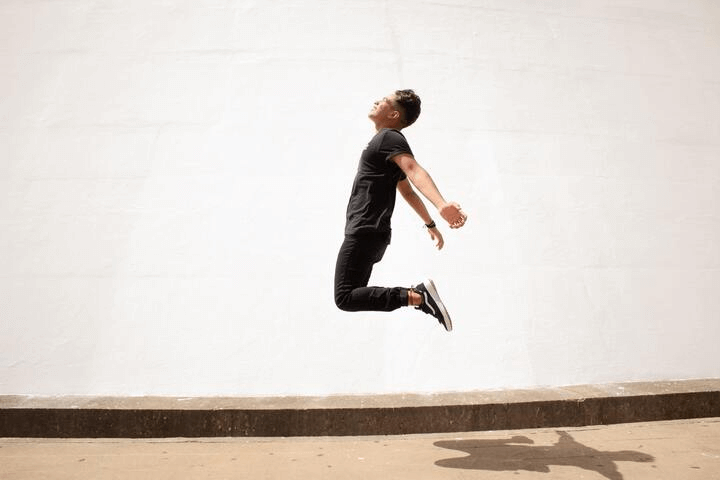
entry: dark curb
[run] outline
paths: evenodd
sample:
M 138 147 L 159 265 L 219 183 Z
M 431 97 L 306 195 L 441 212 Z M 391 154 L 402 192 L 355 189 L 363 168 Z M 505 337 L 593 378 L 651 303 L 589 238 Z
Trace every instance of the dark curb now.
M 529 398 L 533 391 L 495 392 L 489 396 L 496 400 L 504 395 L 508 397 L 507 401 L 488 401 L 488 394 L 464 394 L 462 404 L 441 404 L 443 396 L 416 396 L 386 397 L 381 406 L 364 407 L 371 397 L 343 397 L 343 402 L 333 402 L 331 397 L 318 406 L 318 400 L 295 399 L 293 408 L 263 408 L 263 399 L 253 399 L 251 405 L 233 408 L 229 404 L 244 404 L 243 399 L 203 399 L 188 407 L 186 398 L 179 407 L 176 399 L 155 400 L 145 407 L 127 408 L 121 399 L 103 399 L 104 407 L 50 407 L 42 403 L 65 403 L 62 398 L 36 401 L 31 397 L 0 397 L 0 437 L 65 438 L 157 438 L 180 437 L 269 437 L 388 435 L 564 427 L 716 417 L 720 415 L 720 380 L 705 380 L 700 383 L 676 382 L 657 384 L 627 384 L 589 388 L 595 392 L 591 397 L 559 398 L 544 400 L 517 400 L 517 396 Z M 630 388 L 638 385 L 656 385 L 658 392 L 635 394 L 643 388 Z M 568 391 L 582 391 L 584 387 L 573 387 L 557 397 L 569 397 Z M 332 407 L 333 403 L 351 403 L 353 399 L 356 406 Z M 174 403 L 172 408 L 157 408 L 162 401 Z M 548 390 L 539 390 L 537 397 L 548 397 Z M 407 405 L 391 405 L 399 401 L 404 399 Z M 133 403 L 143 405 L 142 399 L 132 399 Z M 616 392 L 611 395 L 601 395 L 609 390 Z M 445 399 L 458 399 L 458 393 Z M 692 389 L 700 384 L 703 389 Z

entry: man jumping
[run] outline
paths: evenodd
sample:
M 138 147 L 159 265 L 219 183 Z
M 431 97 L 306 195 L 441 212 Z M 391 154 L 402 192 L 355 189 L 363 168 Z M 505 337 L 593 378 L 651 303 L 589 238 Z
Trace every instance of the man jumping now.
M 397 190 L 421 218 L 437 248 L 442 249 L 444 239 L 420 197 L 415 193 L 413 186 L 419 190 L 437 209 L 450 228 L 460 228 L 465 224 L 467 216 L 456 202 L 446 202 L 428 173 L 417 162 L 401 130 L 413 124 L 420 114 L 421 101 L 413 90 L 399 90 L 375 103 L 368 116 L 375 126 L 376 133 L 362 153 L 347 208 L 345 235 L 336 263 L 334 293 L 336 305 L 343 311 L 391 311 L 404 306 L 412 306 L 435 317 L 448 331 L 452 330 L 452 322 L 432 280 L 427 280 L 409 288 L 368 287 L 373 266 L 382 259 L 391 238 L 391 222 Z

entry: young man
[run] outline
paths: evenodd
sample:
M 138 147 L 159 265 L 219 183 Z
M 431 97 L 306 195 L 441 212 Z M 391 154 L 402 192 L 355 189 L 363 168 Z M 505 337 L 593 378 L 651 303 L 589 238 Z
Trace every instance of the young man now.
M 335 274 L 335 303 L 343 311 L 391 311 L 404 306 L 412 306 L 435 317 L 448 331 L 452 330 L 451 319 L 431 279 L 410 288 L 368 287 L 373 265 L 381 260 L 391 238 L 391 221 L 397 190 L 421 218 L 437 248 L 441 249 L 444 243 L 443 238 L 420 197 L 414 191 L 412 184 L 436 207 L 441 217 L 448 222 L 450 228 L 461 228 L 468 218 L 457 203 L 445 201 L 429 174 L 418 164 L 401 130 L 411 125 L 420 115 L 420 98 L 411 90 L 399 90 L 375 103 L 368 116 L 375 126 L 376 133 L 362 153 L 347 209 L 345 238 L 338 255 Z

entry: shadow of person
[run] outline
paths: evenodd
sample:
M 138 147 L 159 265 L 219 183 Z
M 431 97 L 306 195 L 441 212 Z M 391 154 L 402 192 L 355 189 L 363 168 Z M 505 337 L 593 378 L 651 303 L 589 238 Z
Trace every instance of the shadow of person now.
M 621 461 L 648 462 L 654 461 L 654 457 L 641 452 L 631 451 L 613 451 L 605 452 L 580 444 L 568 432 L 558 431 L 559 439 L 553 446 L 544 446 L 522 445 L 535 443 L 524 435 L 502 440 L 464 440 L 438 441 L 433 444 L 438 447 L 465 452 L 468 456 L 439 460 L 434 465 L 447 468 L 469 469 L 493 471 L 514 471 L 523 470 L 535 472 L 550 473 L 550 466 L 570 466 L 596 472 L 610 480 L 624 480 L 615 462 Z

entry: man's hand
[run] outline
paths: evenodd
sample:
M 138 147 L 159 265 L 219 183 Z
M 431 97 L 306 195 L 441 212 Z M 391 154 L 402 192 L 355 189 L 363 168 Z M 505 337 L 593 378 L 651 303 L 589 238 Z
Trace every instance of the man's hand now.
M 451 202 L 445 204 L 439 208 L 439 212 L 442 218 L 446 220 L 451 228 L 458 228 L 462 227 L 465 223 L 467 219 L 467 214 L 463 212 L 459 204 L 455 202 Z
M 437 249 L 440 250 L 442 249 L 444 245 L 444 241 L 442 235 L 439 230 L 435 227 L 431 228 L 428 228 L 427 230 Z

